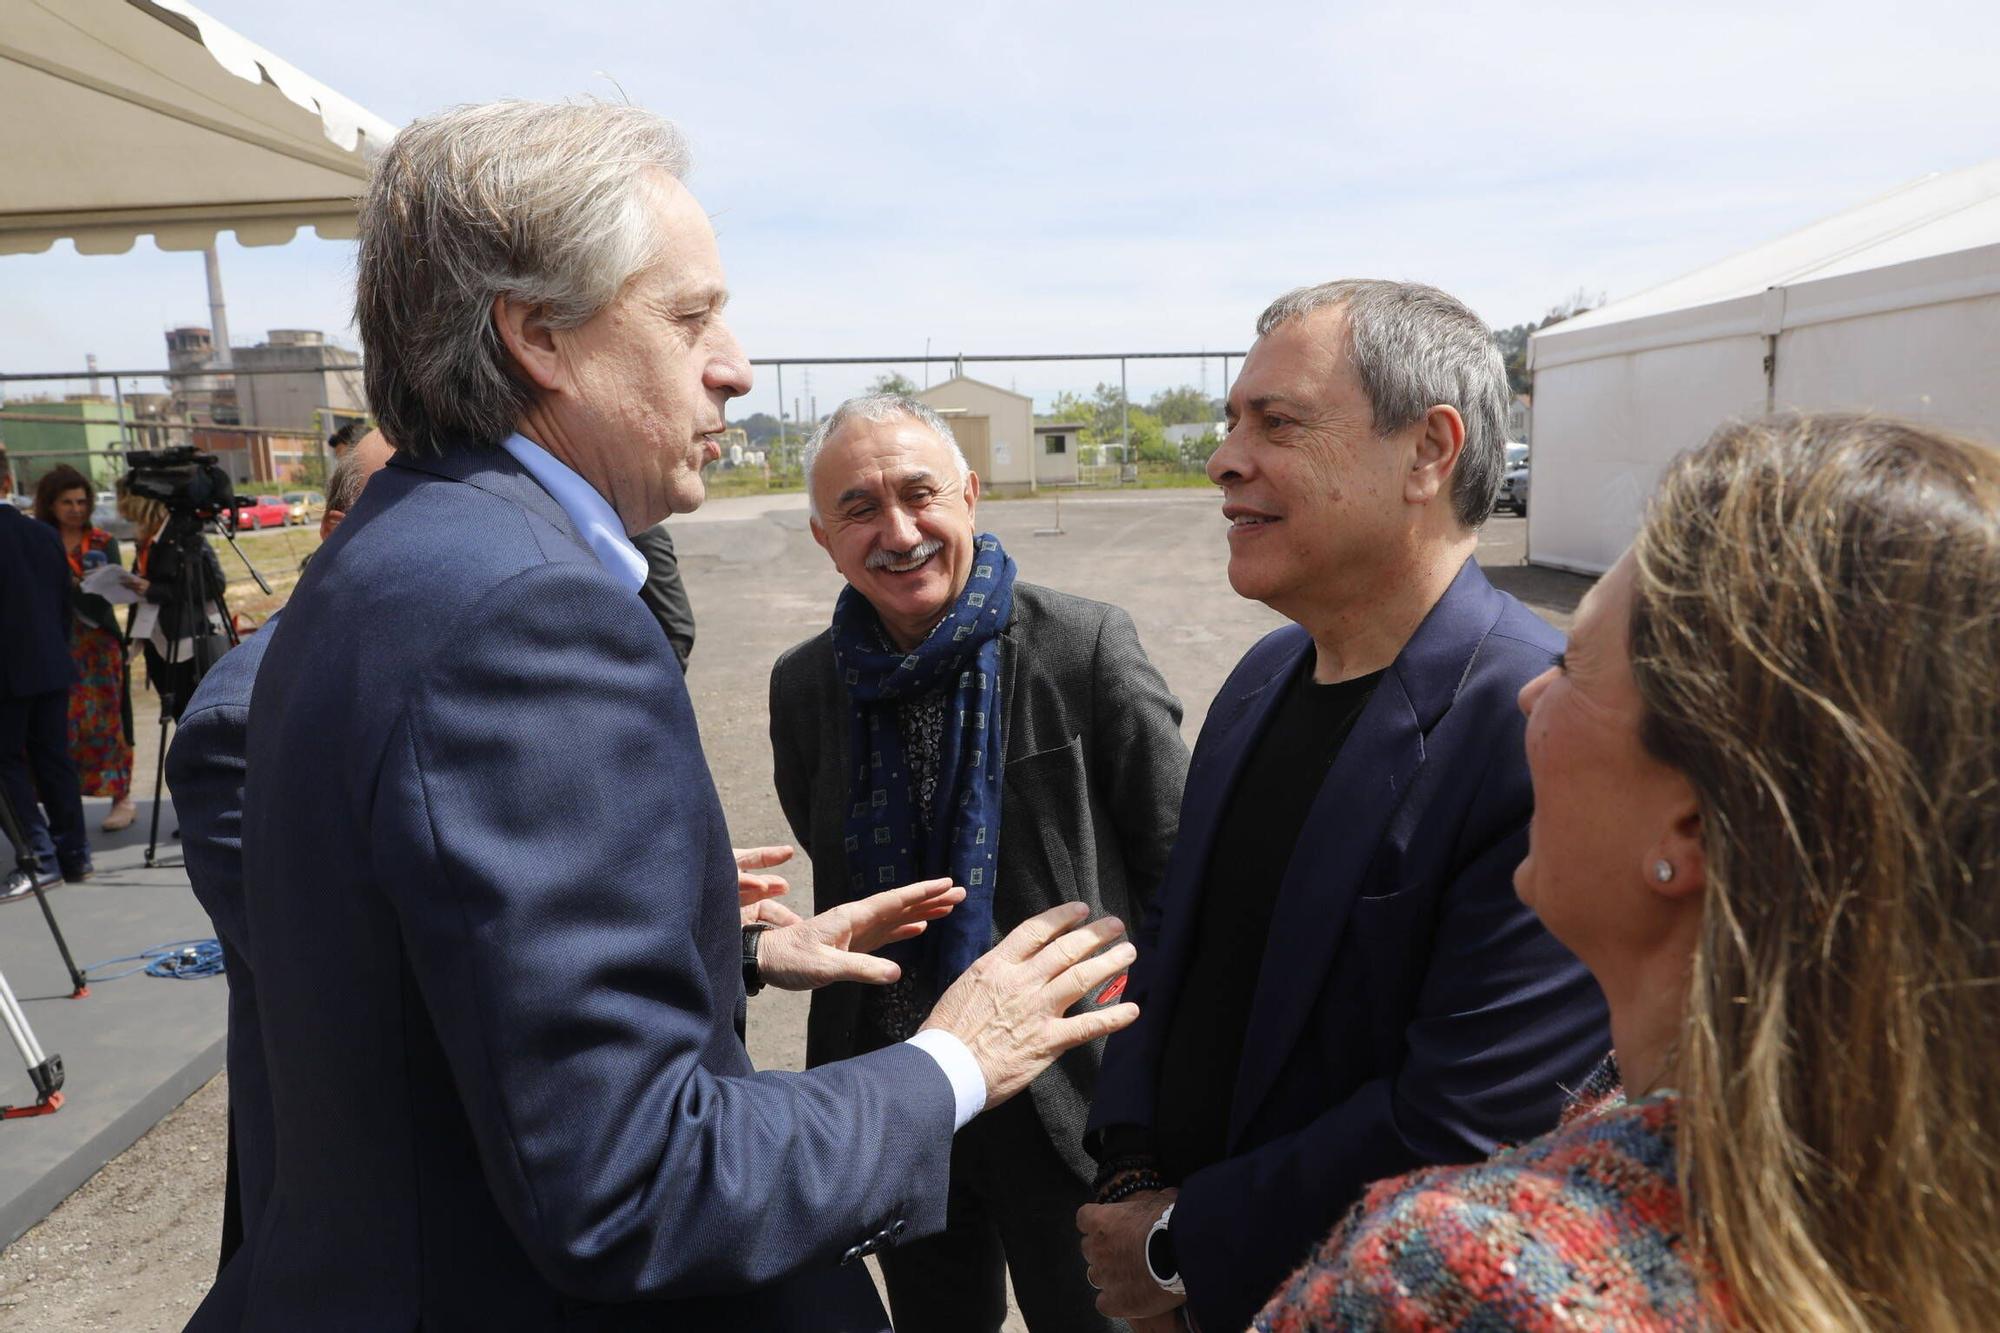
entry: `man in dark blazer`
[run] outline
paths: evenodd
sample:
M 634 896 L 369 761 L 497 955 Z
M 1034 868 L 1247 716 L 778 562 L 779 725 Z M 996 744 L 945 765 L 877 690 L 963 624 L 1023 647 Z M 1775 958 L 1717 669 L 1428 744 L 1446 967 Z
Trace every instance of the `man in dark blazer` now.
M 906 733 L 910 783 L 932 790 L 882 830 L 901 840 L 920 838 L 950 811 L 951 774 L 938 771 L 946 729 L 983 723 L 950 706 L 951 684 L 975 660 L 980 634 L 959 637 L 943 624 L 985 566 L 997 583 L 1004 554 L 986 551 L 973 522 L 979 486 L 943 419 L 915 398 L 883 394 L 844 402 L 809 439 L 804 455 L 814 535 L 849 581 L 832 627 L 783 654 L 771 673 L 770 710 L 776 786 L 795 837 L 812 861 L 816 905 L 823 910 L 852 897 L 853 737 L 861 709 Z M 1115 607 L 1017 581 L 1005 619 L 984 621 L 997 669 L 1001 778 L 987 942 L 1042 910 L 1070 901 L 1132 920 L 1151 903 L 1172 841 L 1188 754 L 1178 729 L 1182 709 L 1141 647 L 1129 616 Z M 1103 1330 L 1074 1240 L 1073 1219 L 1096 1169 L 1081 1142 L 1102 1052 L 1096 1044 L 1070 1052 L 1031 1085 L 1031 1095 L 968 1129 L 954 1144 L 951 1205 L 944 1233 L 881 1257 L 898 1333 L 997 1331 L 1005 1318 L 1007 1272 L 1030 1330 Z M 914 974 L 885 990 L 844 983 L 815 992 L 808 1024 L 808 1065 L 843 1060 L 901 1039 L 927 1009 Z M 851 686 L 841 638 L 842 617 L 853 633 L 884 651 L 926 653 L 951 639 L 944 685 L 869 707 Z M 933 863 L 912 859 L 917 875 L 956 873 L 949 855 Z
M 1554 1126 L 1565 1098 L 1610 1046 L 1604 1008 L 1591 978 L 1513 895 L 1511 873 L 1523 854 L 1532 803 L 1515 694 L 1560 651 L 1561 636 L 1485 579 L 1473 558 L 1477 528 L 1490 511 L 1504 453 L 1505 370 L 1482 321 L 1443 292 L 1412 284 L 1358 281 L 1301 289 L 1268 308 L 1228 403 L 1229 433 L 1208 468 L 1224 492 L 1232 587 L 1294 620 L 1248 652 L 1213 703 L 1195 750 L 1176 845 L 1130 986 L 1143 1018 L 1109 1045 L 1090 1126 L 1105 1165 L 1100 1199 L 1077 1219 L 1105 1310 L 1168 1326 L 1183 1307 L 1200 1329 L 1239 1329 L 1372 1181 L 1429 1163 L 1468 1161 Z
M 70 572 L 60 537 L 53 528 L 30 518 L 10 503 L 11 473 L 0 473 L 0 601 L 0 788 L 31 840 L 43 826 L 52 840 L 60 874 L 69 879 L 83 879 L 91 867 L 79 782 L 68 751 L 68 691 L 79 678 L 70 653 Z M 47 823 L 37 809 L 37 788 Z
M 637 597 L 644 566 L 628 535 L 698 504 L 726 400 L 749 389 L 748 364 L 719 312 L 727 294 L 711 226 L 683 185 L 686 143 L 668 122 L 629 105 L 504 103 L 454 109 L 407 125 L 379 159 L 361 211 L 357 299 L 370 405 L 397 452 L 303 575 L 258 666 L 247 725 L 241 872 L 276 1135 L 273 1180 L 259 1220 L 192 1320 L 193 1329 L 881 1330 L 887 1326 L 861 1259 L 941 1226 L 951 1135 L 988 1105 L 1001 1105 L 1060 1053 L 1130 1023 L 1130 1005 L 1064 1016 L 1132 960 L 1117 923 L 1045 912 L 980 959 L 910 1042 L 803 1075 L 754 1071 L 737 1022 L 748 986 L 804 987 L 882 967 L 869 950 L 922 932 L 962 896 L 951 885 L 918 885 L 746 938 L 722 813 L 672 651 Z

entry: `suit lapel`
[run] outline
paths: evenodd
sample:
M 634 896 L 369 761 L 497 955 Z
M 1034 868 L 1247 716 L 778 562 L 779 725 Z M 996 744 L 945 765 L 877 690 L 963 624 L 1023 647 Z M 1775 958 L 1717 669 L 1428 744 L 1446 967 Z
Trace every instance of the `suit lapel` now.
M 1000 716 L 1006 729 L 1001 739 L 1001 761 L 1003 769 L 1008 756 L 1018 745 L 1018 737 L 1026 734 L 1025 721 L 1016 714 L 1015 708 L 1019 671 L 1019 639 L 1023 634 L 1021 602 L 1017 595 L 1013 603 L 1008 623 L 999 636 L 998 665 L 1001 690 Z
M 1426 756 L 1425 738 L 1448 710 L 1505 601 L 1469 558 L 1383 677 L 1324 780 L 1287 866 L 1264 955 L 1232 1102 L 1230 1137 L 1232 1151 L 1289 1059 L 1321 991 L 1355 898 L 1370 887 L 1366 875 L 1393 817 L 1410 792 Z
M 1246 762 L 1302 657 L 1313 650 L 1310 638 L 1301 632 L 1296 643 L 1286 647 L 1262 681 L 1238 696 L 1220 720 L 1212 716 L 1206 727 L 1215 728 L 1213 745 L 1205 746 L 1186 779 L 1186 795 L 1166 881 L 1159 890 L 1167 911 L 1155 946 L 1160 956 L 1150 970 L 1158 978 L 1148 1002 L 1162 1014 L 1172 1014 L 1179 982 L 1185 976 L 1218 825 Z

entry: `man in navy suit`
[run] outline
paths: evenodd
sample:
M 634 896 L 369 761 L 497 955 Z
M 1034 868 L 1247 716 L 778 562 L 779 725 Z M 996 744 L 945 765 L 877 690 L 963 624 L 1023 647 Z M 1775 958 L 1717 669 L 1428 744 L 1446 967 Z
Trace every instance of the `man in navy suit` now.
M 1605 1012 L 1591 978 L 1514 897 L 1510 874 L 1524 853 L 1531 799 L 1515 693 L 1559 652 L 1562 637 L 1486 579 L 1472 557 L 1501 475 L 1507 380 L 1485 324 L 1446 293 L 1412 284 L 1352 280 L 1292 292 L 1268 308 L 1227 404 L 1229 432 L 1208 466 L 1225 499 L 1232 587 L 1294 621 L 1251 648 L 1211 706 L 1191 763 L 1175 851 L 1138 937 L 1142 956 L 1127 989 L 1143 1016 L 1107 1046 L 1089 1130 L 1102 1167 L 1097 1202 L 1078 1214 L 1100 1308 L 1146 1327 L 1241 1328 L 1371 1181 L 1429 1163 L 1466 1161 L 1553 1127 L 1566 1095 L 1610 1047 Z
M 1057 907 L 1020 926 L 960 977 L 912 1040 L 803 1074 L 754 1072 L 740 1037 L 746 989 L 897 972 L 869 950 L 916 933 L 964 895 L 940 880 L 895 891 L 894 912 L 846 907 L 766 930 L 743 927 L 727 833 L 673 650 L 637 595 L 646 569 L 629 536 L 700 502 L 727 399 L 749 390 L 749 366 L 720 313 L 727 294 L 711 227 L 685 186 L 686 144 L 671 124 L 631 106 L 511 103 L 459 108 L 406 126 L 379 161 L 361 212 L 357 299 L 370 405 L 397 452 L 304 574 L 257 669 L 248 720 L 242 837 L 243 900 L 276 1133 L 269 1199 L 190 1327 L 306 1330 L 376 1328 L 881 1330 L 887 1326 L 861 1257 L 942 1227 L 951 1136 L 983 1108 L 1015 1095 L 1059 1053 L 1130 1024 L 1132 1005 L 1064 1014 L 1131 963 L 1120 923 Z
M 0 788 L 28 836 L 35 841 L 44 827 L 52 840 L 60 874 L 69 879 L 87 878 L 90 862 L 79 784 L 68 746 L 68 690 L 79 678 L 69 650 L 70 604 L 69 569 L 60 538 L 53 528 L 29 518 L 11 503 L 12 476 L 0 454 Z M 45 825 L 37 807 L 37 789 L 48 816 Z

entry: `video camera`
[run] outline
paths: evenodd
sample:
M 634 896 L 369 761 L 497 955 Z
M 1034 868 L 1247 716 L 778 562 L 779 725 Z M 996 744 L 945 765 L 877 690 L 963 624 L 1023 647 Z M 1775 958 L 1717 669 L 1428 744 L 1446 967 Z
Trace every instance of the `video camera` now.
M 159 501 L 173 514 L 186 514 L 205 519 L 239 508 L 232 481 L 215 454 L 199 452 L 191 444 L 152 451 L 129 451 L 124 455 L 129 470 L 124 482 L 129 493 Z

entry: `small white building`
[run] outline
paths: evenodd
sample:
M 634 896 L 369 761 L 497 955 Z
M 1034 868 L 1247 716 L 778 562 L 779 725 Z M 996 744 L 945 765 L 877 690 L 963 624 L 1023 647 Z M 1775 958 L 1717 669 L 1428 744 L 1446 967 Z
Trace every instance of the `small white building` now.
M 1031 397 L 959 375 L 913 395 L 945 417 L 967 459 L 985 489 L 1032 490 L 1039 480 L 1055 480 L 1038 467 Z M 1066 472 L 1068 480 L 1076 479 L 1073 453 Z
M 1077 481 L 1083 424 L 1075 422 L 1056 423 L 1034 425 L 1036 478 L 1037 484 L 1069 484 Z
M 1225 426 L 1217 421 L 1179 424 L 1165 427 L 1163 431 L 1164 442 L 1177 449 L 1186 444 L 1200 441 L 1211 436 L 1219 438 L 1225 433 Z

